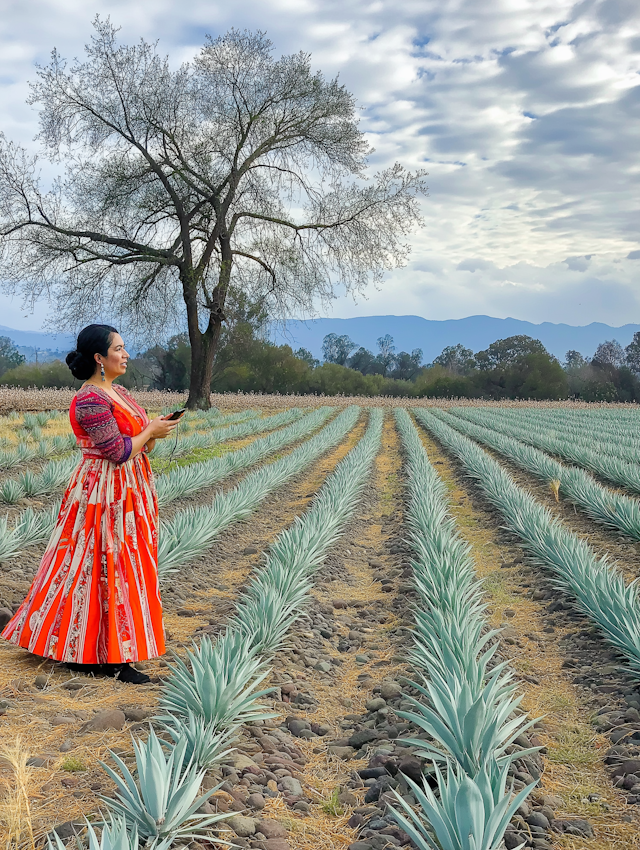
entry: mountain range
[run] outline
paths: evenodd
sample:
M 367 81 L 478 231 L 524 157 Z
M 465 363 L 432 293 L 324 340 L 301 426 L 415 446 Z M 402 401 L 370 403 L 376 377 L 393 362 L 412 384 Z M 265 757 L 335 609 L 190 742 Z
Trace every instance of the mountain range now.
M 628 324 L 618 327 L 595 322 L 585 326 L 576 326 L 546 322 L 538 324 L 511 318 L 500 319 L 487 316 L 475 316 L 452 320 L 430 320 L 417 316 L 388 316 L 359 317 L 346 319 L 326 318 L 311 320 L 289 320 L 284 326 L 274 325 L 271 330 L 271 340 L 279 344 L 288 344 L 294 349 L 305 348 L 321 360 L 323 337 L 329 333 L 346 334 L 359 346 L 377 351 L 377 339 L 386 334 L 392 335 L 397 351 L 411 351 L 419 347 L 423 352 L 423 362 L 430 362 L 447 346 L 460 343 L 475 352 L 485 349 L 494 341 L 511 336 L 523 334 L 540 340 L 550 353 L 562 360 L 568 350 L 573 349 L 588 357 L 592 356 L 598 344 L 615 338 L 622 346 L 628 345 L 636 331 L 640 331 L 640 324 Z M 18 330 L 0 325 L 0 336 L 7 336 L 20 348 L 59 353 L 60 358 L 75 346 L 75 337 L 70 335 Z
M 615 327 L 595 322 L 585 326 L 575 326 L 546 322 L 538 324 L 511 318 L 500 319 L 482 315 L 452 320 L 430 320 L 417 316 L 388 316 L 353 317 L 348 319 L 324 318 L 313 320 L 289 320 L 283 327 L 275 326 L 272 331 L 272 339 L 279 344 L 290 344 L 294 350 L 303 346 L 317 358 L 322 359 L 322 343 L 324 336 L 330 333 L 345 334 L 358 345 L 377 353 L 377 339 L 387 333 L 393 337 L 397 351 L 411 351 L 418 348 L 423 350 L 423 363 L 431 362 L 447 346 L 460 343 L 475 352 L 485 349 L 494 341 L 516 335 L 526 335 L 541 341 L 550 353 L 562 360 L 569 349 L 577 350 L 587 358 L 593 355 L 599 343 L 614 339 L 624 347 L 630 343 L 635 332 L 640 331 L 640 324 L 631 324 Z

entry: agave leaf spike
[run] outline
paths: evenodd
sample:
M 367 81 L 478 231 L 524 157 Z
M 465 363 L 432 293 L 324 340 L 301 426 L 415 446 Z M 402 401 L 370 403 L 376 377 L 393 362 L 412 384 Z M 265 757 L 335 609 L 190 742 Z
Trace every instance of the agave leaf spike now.
M 128 767 L 118 755 L 109 750 L 109 753 L 120 770 L 122 776 L 120 776 L 108 765 L 103 762 L 99 762 L 114 782 L 117 789 L 117 797 L 120 798 L 124 806 L 128 804 L 134 807 L 142 807 L 142 800 L 140 791 Z M 139 767 L 138 762 L 139 748 L 138 741 L 133 741 L 134 750 L 137 766 Z M 111 803 L 110 798 L 103 797 L 104 801 Z
M 455 790 L 454 807 L 455 821 L 457 828 L 457 833 L 463 841 L 466 835 L 468 841 L 475 840 L 475 836 L 484 836 L 486 818 L 484 800 L 482 795 L 476 784 L 468 776 L 464 776 Z

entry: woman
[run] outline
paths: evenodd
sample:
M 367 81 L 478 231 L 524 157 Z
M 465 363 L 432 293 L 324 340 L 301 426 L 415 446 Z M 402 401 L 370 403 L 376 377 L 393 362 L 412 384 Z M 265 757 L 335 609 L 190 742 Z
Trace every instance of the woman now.
M 112 326 L 93 324 L 80 331 L 76 349 L 65 358 L 74 377 L 85 381 L 70 405 L 70 421 L 83 457 L 65 493 L 56 525 L 27 597 L 1 636 L 37 655 L 63 662 L 69 667 L 114 676 L 122 681 L 141 684 L 149 681 L 149 677 L 130 666 L 131 662 L 157 657 L 165 651 L 157 566 L 158 506 L 151 468 L 146 454 L 158 438 L 166 438 L 179 423 L 160 416 L 150 421 L 144 411 L 124 388 L 113 384 L 115 378 L 125 374 L 129 357 L 120 334 Z

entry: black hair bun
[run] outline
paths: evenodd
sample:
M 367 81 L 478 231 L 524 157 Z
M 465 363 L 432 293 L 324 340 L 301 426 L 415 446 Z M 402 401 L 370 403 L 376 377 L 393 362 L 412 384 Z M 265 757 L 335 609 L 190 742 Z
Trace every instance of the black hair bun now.
M 66 357 L 66 362 L 74 377 L 79 380 L 86 380 L 92 376 L 95 370 L 95 361 L 88 360 L 81 352 L 75 350 L 68 353 Z
M 79 332 L 77 339 L 76 349 L 66 356 L 66 362 L 75 378 L 83 381 L 89 379 L 96 373 L 97 365 L 95 355 L 100 353 L 104 358 L 108 355 L 112 334 L 118 333 L 114 327 L 102 324 L 90 324 Z

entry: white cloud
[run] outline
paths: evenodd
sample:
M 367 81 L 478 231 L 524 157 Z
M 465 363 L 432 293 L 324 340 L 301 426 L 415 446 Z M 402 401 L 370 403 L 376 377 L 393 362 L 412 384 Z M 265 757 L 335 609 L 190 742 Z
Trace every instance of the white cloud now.
M 79 56 L 91 33 L 90 20 L 97 11 L 122 26 L 122 40 L 157 39 L 177 63 L 194 55 L 207 33 L 215 35 L 229 27 L 266 29 L 278 52 L 310 51 L 314 65 L 330 76 L 338 73 L 364 107 L 361 126 L 376 149 L 372 164 L 376 169 L 397 158 L 410 167 L 428 167 L 431 197 L 424 202 L 426 228 L 413 238 L 414 252 L 409 266 L 390 275 L 383 289 L 355 306 L 348 298 L 335 302 L 335 316 L 381 313 L 415 313 L 430 318 L 454 318 L 476 313 L 581 324 L 596 320 L 620 324 L 638 317 L 638 260 L 631 259 L 639 249 L 637 140 L 640 134 L 640 5 L 630 0 L 491 0 L 409 0 L 397 3 L 362 0 L 240 0 L 233 4 L 198 0 L 185 4 L 170 0 L 115 0 L 99 3 L 76 0 L 24 0 L 5 11 L 0 32 L 0 126 L 8 136 L 29 144 L 37 129 L 36 112 L 24 103 L 35 60 L 44 62 L 54 44 L 67 57 Z

